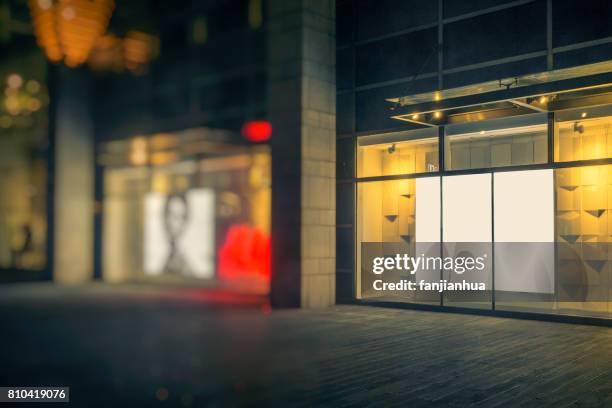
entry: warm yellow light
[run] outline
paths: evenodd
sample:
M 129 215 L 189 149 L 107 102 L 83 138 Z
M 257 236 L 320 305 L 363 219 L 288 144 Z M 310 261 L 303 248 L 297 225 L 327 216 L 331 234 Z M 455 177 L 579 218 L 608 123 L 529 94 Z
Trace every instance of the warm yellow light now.
M 587 112 L 582 112 L 581 114 L 581 118 L 585 118 L 587 116 Z
M 142 137 L 135 137 L 131 142 L 131 150 L 129 155 L 129 159 L 132 164 L 138 166 L 145 165 L 148 159 L 147 142 L 146 138 Z
M 434 111 L 434 118 L 438 119 L 441 118 L 442 115 L 440 111 L 436 111 L 435 113 Z
M 417 120 L 419 117 L 419 115 L 415 113 L 415 114 L 412 115 L 412 119 L 415 120 Z
M 8 113 L 14 116 L 15 115 L 19 114 L 20 110 L 20 106 L 18 97 L 14 96 L 10 96 L 5 99 L 5 107 Z
M 151 155 L 150 161 L 152 165 L 164 165 L 172 163 L 177 161 L 181 158 L 177 152 L 156 152 Z
M 9 75 L 7 79 L 7 83 L 8 87 L 13 89 L 17 89 L 21 87 L 23 83 L 23 79 L 22 78 L 19 74 L 14 73 Z
M 482 130 L 479 132 L 481 135 L 485 134 L 485 132 L 486 131 Z
M 28 109 L 33 112 L 37 111 L 40 109 L 41 105 L 40 101 L 38 99 L 34 98 L 33 98 L 28 101 Z
M 434 95 L 434 99 L 435 101 L 439 101 L 441 98 L 440 92 L 438 91 L 436 91 Z
M 134 73 L 142 73 L 147 65 L 153 58 L 157 56 L 159 47 L 159 41 L 157 37 L 140 31 L 129 31 L 123 41 L 123 57 L 126 68 Z
M 52 5 L 52 1 L 50 0 L 38 0 L 38 5 L 41 9 L 45 10 L 50 9 Z
M 76 14 L 74 8 L 70 7 L 65 7 L 62 11 L 62 17 L 66 19 L 67 20 L 71 20 L 75 18 Z
M 539 99 L 539 103 L 542 104 L 544 104 L 548 102 L 548 97 L 544 96 L 541 96 Z
M 105 32 L 114 7 L 114 0 L 29 0 L 29 6 L 33 24 L 33 30 L 39 45 L 44 51 L 48 59 L 54 62 L 64 61 L 67 66 L 74 67 L 80 65 L 86 61 L 96 41 Z
M 34 94 L 38 93 L 40 90 L 40 84 L 35 80 L 28 80 L 26 84 L 26 89 L 29 93 Z

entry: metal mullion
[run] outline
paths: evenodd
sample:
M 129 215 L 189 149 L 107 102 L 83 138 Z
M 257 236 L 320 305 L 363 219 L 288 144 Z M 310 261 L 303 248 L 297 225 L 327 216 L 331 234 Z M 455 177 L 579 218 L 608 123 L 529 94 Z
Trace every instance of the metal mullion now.
M 468 13 L 463 14 L 456 16 L 443 19 L 443 23 L 447 24 L 476 17 L 483 15 L 489 14 L 500 11 L 531 3 L 535 2 L 537 0 L 517 0 L 509 3 L 480 10 Z
M 444 242 L 443 235 L 444 231 L 443 207 L 444 203 L 443 196 L 443 179 L 442 174 L 444 174 L 445 168 L 445 126 L 440 126 L 438 130 L 438 144 L 439 142 L 438 151 L 438 159 L 439 163 L 438 166 L 439 170 L 440 208 L 440 212 L 439 216 L 440 220 L 440 234 L 439 238 L 440 244 L 440 255 L 441 259 L 444 259 Z M 440 296 L 439 303 L 442 308 L 444 305 L 444 292 L 440 292 Z M 444 268 L 442 264 L 440 271 L 440 281 L 444 280 L 443 279 Z
M 437 55 L 438 59 L 437 70 L 438 88 L 439 90 L 443 89 L 443 45 L 444 41 L 443 34 L 443 0 L 438 0 L 438 18 L 437 29 L 438 33 L 437 50 Z
M 450 170 L 445 170 L 434 172 L 415 173 L 365 177 L 359 177 L 352 179 L 341 180 L 341 183 L 383 181 L 408 179 L 437 176 L 449 176 L 492 173 L 533 170 L 554 169 L 576 167 L 583 167 L 601 165 L 607 165 L 612 164 L 612 157 L 610 158 L 562 162 L 542 163 L 526 165 L 522 165 L 498 167 L 470 169 Z
M 548 156 L 546 161 L 550 164 L 554 164 L 554 145 L 555 123 L 554 112 L 549 112 L 547 115 L 547 126 L 548 124 L 547 133 L 547 141 L 548 145 L 547 154 Z
M 495 217 L 494 194 L 494 174 L 492 171 L 491 176 L 491 239 L 491 275 L 492 279 L 491 290 L 491 307 L 494 312 L 496 308 L 495 297 Z

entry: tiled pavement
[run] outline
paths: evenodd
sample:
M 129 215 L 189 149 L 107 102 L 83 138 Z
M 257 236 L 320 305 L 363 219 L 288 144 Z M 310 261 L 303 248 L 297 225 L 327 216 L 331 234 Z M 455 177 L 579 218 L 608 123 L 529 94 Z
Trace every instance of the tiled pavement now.
M 0 385 L 70 385 L 72 406 L 201 406 L 252 405 L 452 407 L 470 406 L 487 407 L 612 407 L 612 328 L 464 315 L 353 306 L 340 306 L 318 311 L 294 310 L 271 311 L 257 301 L 235 302 L 194 295 L 194 291 L 118 288 L 93 285 L 61 290 L 48 286 L 0 287 Z

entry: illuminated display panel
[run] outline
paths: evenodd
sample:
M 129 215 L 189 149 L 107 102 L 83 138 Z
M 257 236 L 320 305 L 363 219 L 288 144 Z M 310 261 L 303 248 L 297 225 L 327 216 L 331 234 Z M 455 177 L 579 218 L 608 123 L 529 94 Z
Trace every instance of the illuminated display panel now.
M 444 292 L 444 305 L 466 307 L 491 309 L 492 270 L 491 265 L 492 217 L 491 194 L 491 173 L 481 174 L 451 176 L 442 178 L 443 213 L 442 217 L 443 233 L 443 256 L 448 257 L 482 257 L 485 265 L 484 270 L 458 275 L 452 270 L 444 270 L 443 279 L 452 282 L 484 283 L 486 290 L 460 293 Z
M 156 276 L 166 273 L 174 273 L 196 278 L 213 278 L 215 271 L 215 195 L 213 189 L 192 189 L 185 194 L 179 195 L 168 195 L 156 192 L 149 192 L 144 197 L 144 231 L 143 235 L 144 247 L 143 268 L 145 275 Z
M 554 201 L 553 170 L 541 170 L 503 172 L 494 174 L 494 234 L 495 246 L 495 280 L 496 300 L 499 305 L 506 303 L 511 305 L 532 299 L 520 295 L 524 293 L 542 293 L 552 295 L 554 291 Z M 552 301 L 551 297 L 540 297 L 542 301 Z M 550 303 L 542 306 L 552 307 Z
M 473 175 L 465 175 L 444 177 L 442 181 L 443 189 L 443 241 L 452 243 L 461 242 L 491 242 L 492 235 L 491 224 L 491 174 L 477 174 Z

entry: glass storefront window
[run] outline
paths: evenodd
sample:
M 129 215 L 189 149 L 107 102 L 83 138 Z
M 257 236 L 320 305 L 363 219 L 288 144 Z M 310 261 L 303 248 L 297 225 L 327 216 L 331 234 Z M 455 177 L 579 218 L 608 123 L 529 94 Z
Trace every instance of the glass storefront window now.
M 449 282 L 474 279 L 485 284 L 485 292 L 443 292 L 442 297 L 443 305 L 488 309 L 492 308 L 493 280 L 496 309 L 602 317 L 610 317 L 612 288 L 612 218 L 608 215 L 612 209 L 612 165 L 548 169 L 380 181 L 365 181 L 357 183 L 357 231 L 358 297 L 419 303 L 440 304 L 440 294 L 415 291 L 380 292 L 372 288 L 377 275 L 372 274 L 372 257 L 392 257 L 396 254 L 461 257 L 488 254 L 482 275 L 454 275 L 450 270 L 439 274 L 417 271 L 416 275 L 396 270 L 385 270 L 385 281 L 436 281 L 440 278 Z M 440 240 L 442 230 L 442 248 L 437 244 Z
M 424 177 L 423 178 L 372 182 L 363 182 L 358 184 L 358 219 L 357 230 L 358 238 L 357 257 L 359 276 L 357 285 L 360 298 L 381 297 L 372 287 L 373 275 L 366 264 L 362 265 L 362 259 L 383 256 L 393 256 L 398 253 L 414 256 L 424 253 L 432 253 L 439 254 L 440 221 L 440 177 Z M 419 303 L 439 303 L 439 293 L 406 293 L 403 299 Z M 385 278 L 390 281 L 404 279 L 415 281 L 423 279 L 431 281 L 431 276 L 412 275 L 405 271 L 393 271 L 388 273 Z M 434 274 L 434 281 L 439 280 L 439 274 Z
M 423 173 L 438 171 L 438 133 L 437 128 L 432 128 L 413 131 L 389 134 L 360 137 L 358 141 L 358 177 L 368 177 L 388 175 Z
M 563 112 L 556 115 L 555 132 L 555 161 L 560 162 L 585 160 L 602 159 L 612 157 L 612 107 L 607 106 L 594 109 L 582 109 Z
M 160 282 L 189 282 L 252 293 L 265 293 L 269 291 L 270 269 L 270 211 L 271 199 L 270 156 L 268 147 L 264 145 L 240 145 L 215 140 L 215 131 L 210 129 L 196 129 L 187 131 L 149 136 L 108 143 L 104 145 L 99 159 L 105 167 L 103 246 L 104 257 L 103 276 L 108 281 L 154 280 Z
M 455 170 L 485 168 L 546 163 L 547 159 L 547 124 L 545 115 L 536 114 L 518 118 L 494 120 L 482 122 L 473 122 L 457 125 L 450 125 L 446 127 L 446 138 L 445 157 L 447 170 Z
M 554 181 L 552 169 L 503 172 L 494 174 L 494 198 L 495 284 L 496 308 L 502 310 L 520 310 L 546 312 L 554 310 L 555 279 L 554 264 Z
M 445 175 L 441 177 L 422 177 L 409 174 L 438 170 L 437 159 L 422 153 L 438 154 L 434 129 L 423 129 L 420 138 L 411 139 L 405 134 L 368 136 L 358 139 L 358 177 L 406 175 L 377 181 L 357 181 L 357 297 L 474 308 L 506 310 L 609 318 L 612 314 L 612 206 L 612 165 L 583 166 L 571 168 L 497 171 L 480 174 Z M 528 114 L 520 117 L 449 125 L 445 127 L 445 155 L 447 170 L 484 169 L 498 167 L 548 163 L 548 114 Z M 422 254 L 462 257 L 487 253 L 484 274 L 475 278 L 485 284 L 486 291 L 429 293 L 414 291 L 380 291 L 373 288 L 374 281 L 381 275 L 372 275 L 373 257 L 388 258 L 400 253 L 418 257 Z M 612 158 L 612 115 L 607 105 L 583 110 L 560 111 L 555 114 L 555 162 Z M 385 269 L 385 282 L 434 280 L 457 281 L 472 279 L 467 275 L 454 276 L 448 269 L 432 275 L 410 275 L 403 270 Z
M 612 165 L 567 168 L 555 170 L 555 178 L 557 199 L 555 212 L 557 253 L 556 261 L 557 267 L 557 279 L 556 286 L 559 310 L 565 313 L 586 315 L 609 316 L 610 310 L 610 296 L 612 288 L 612 276 L 610 243 L 612 243 L 612 218 L 609 214 L 612 209 Z

